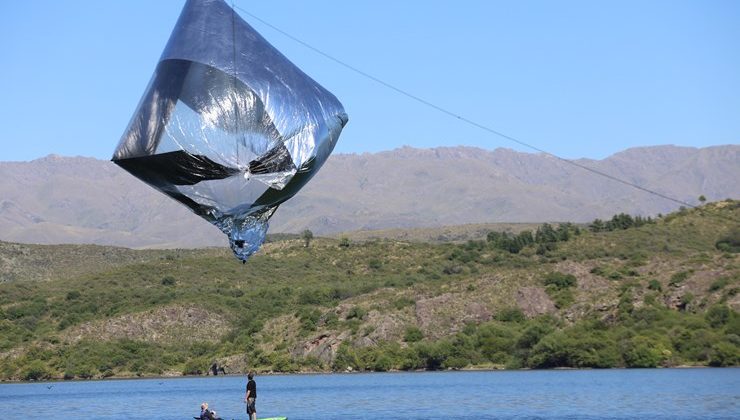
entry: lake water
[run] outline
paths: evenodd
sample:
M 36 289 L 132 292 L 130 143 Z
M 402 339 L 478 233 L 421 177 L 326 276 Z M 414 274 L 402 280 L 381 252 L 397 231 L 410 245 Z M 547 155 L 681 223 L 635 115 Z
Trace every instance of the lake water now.
M 721 369 L 575 370 L 338 374 L 257 376 L 258 394 L 257 406 L 259 417 L 286 416 L 290 419 L 424 419 L 447 418 L 503 419 L 548 418 L 576 419 L 581 418 L 617 419 L 626 418 L 664 419 L 689 418 L 740 418 L 740 369 Z M 8 418 L 63 419 L 76 418 L 115 419 L 124 418 L 189 419 L 198 414 L 200 402 L 206 401 L 225 419 L 245 419 L 244 394 L 245 378 L 232 376 L 213 377 L 0 384 L 0 406 Z

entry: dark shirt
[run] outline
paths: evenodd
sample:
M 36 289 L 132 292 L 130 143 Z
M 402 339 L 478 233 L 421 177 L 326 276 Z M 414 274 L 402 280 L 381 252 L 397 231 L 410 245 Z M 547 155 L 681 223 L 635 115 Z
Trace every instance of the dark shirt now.
M 256 382 L 253 380 L 249 380 L 247 384 L 246 389 L 249 393 L 249 398 L 255 398 L 256 400 L 257 395 L 256 386 Z

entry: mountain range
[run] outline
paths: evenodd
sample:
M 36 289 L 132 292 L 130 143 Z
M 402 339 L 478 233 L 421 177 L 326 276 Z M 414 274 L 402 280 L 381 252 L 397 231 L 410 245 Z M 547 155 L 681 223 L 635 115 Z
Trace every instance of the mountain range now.
M 298 232 L 309 228 L 317 235 L 334 235 L 348 231 L 448 226 L 477 223 L 534 223 L 556 221 L 586 222 L 598 218 L 608 218 L 620 212 L 647 216 L 674 211 L 680 204 L 595 173 L 599 172 L 683 202 L 697 204 L 701 194 L 709 201 L 740 197 L 740 145 L 701 148 L 658 146 L 627 149 L 602 160 L 581 159 L 568 161 L 549 155 L 524 153 L 506 149 L 487 150 L 465 147 L 422 149 L 403 147 L 389 152 L 333 155 L 313 180 L 292 199 L 281 206 L 271 221 L 270 232 Z M 83 243 L 141 248 L 163 248 L 225 246 L 227 238 L 217 229 L 174 201 L 144 184 L 110 162 L 91 158 L 50 155 L 30 162 L 0 162 L 0 240 L 37 244 Z

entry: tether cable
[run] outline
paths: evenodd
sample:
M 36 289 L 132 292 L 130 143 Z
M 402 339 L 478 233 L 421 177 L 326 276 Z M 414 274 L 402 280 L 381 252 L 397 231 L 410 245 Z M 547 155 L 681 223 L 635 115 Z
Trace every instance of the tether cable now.
M 242 7 L 233 6 L 254 19 L 276 31 L 288 38 L 324 57 L 354 72 L 402 95 L 424 105 L 482 130 L 513 142 L 530 149 L 552 157 L 566 163 L 611 180 L 631 187 L 675 203 L 703 211 L 699 206 L 675 198 L 609 174 L 562 157 L 481 124 L 435 104 L 384 81 L 357 68 L 311 45 L 253 14 Z M 736 222 L 738 220 L 728 219 Z M 716 215 L 723 218 L 727 217 Z

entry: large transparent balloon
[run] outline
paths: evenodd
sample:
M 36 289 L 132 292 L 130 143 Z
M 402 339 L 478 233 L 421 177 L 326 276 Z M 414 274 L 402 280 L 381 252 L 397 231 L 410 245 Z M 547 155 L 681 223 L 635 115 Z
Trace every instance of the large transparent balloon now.
M 147 88 L 113 156 L 114 162 L 143 181 L 178 201 L 219 228 L 227 235 L 235 255 L 243 261 L 258 250 L 266 235 L 269 219 L 280 204 L 292 197 L 318 171 L 333 149 L 348 117 L 337 98 L 305 74 L 266 41 L 222 0 L 189 0 L 184 8 Z

